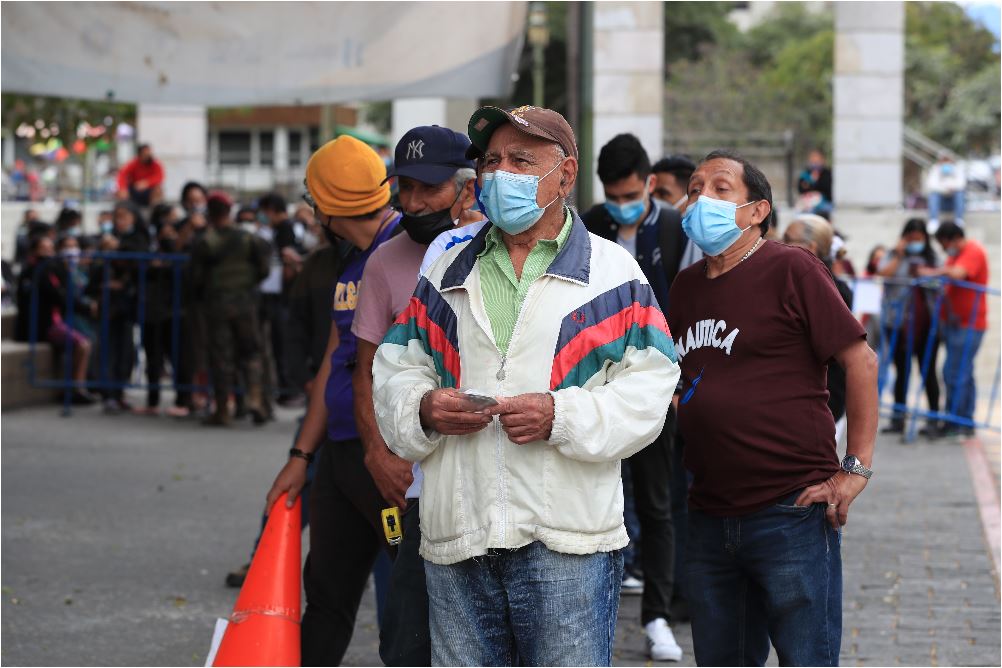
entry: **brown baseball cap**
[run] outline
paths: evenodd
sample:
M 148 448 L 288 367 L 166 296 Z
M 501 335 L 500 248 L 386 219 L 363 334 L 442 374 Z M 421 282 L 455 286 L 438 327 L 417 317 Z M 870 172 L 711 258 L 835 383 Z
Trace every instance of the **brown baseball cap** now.
M 564 117 L 554 110 L 532 106 L 522 106 L 509 111 L 493 106 L 485 106 L 474 112 L 469 122 L 468 133 L 472 143 L 466 153 L 466 157 L 472 159 L 482 157 L 495 130 L 506 122 L 525 134 L 559 144 L 567 156 L 578 158 L 577 146 L 573 130 Z

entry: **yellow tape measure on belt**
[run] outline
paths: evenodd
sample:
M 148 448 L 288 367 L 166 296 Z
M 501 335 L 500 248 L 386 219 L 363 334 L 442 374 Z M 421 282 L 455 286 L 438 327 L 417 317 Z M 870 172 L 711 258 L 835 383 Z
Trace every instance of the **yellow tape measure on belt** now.
M 402 533 L 399 508 L 395 506 L 381 510 L 381 514 L 384 532 L 388 544 L 393 545 L 398 545 L 402 540 Z

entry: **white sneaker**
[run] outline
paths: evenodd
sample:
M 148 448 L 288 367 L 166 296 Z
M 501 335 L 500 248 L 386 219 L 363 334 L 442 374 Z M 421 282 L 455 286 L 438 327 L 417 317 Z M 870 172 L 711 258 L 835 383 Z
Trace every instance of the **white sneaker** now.
M 625 574 L 622 582 L 620 591 L 621 595 L 638 595 L 643 593 L 644 586 L 644 582 L 634 576 L 627 573 Z
M 645 625 L 645 631 L 647 638 L 647 642 L 651 659 L 657 661 L 680 661 L 683 655 L 683 651 L 676 641 L 671 629 L 665 619 L 657 618 Z

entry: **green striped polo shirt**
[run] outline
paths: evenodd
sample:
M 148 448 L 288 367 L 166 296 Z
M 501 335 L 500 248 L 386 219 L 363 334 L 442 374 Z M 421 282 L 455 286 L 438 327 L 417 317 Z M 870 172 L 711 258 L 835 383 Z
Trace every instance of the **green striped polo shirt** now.
M 502 354 L 506 355 L 516 322 L 526 295 L 531 285 L 544 274 L 565 243 L 572 228 L 572 217 L 570 211 L 566 209 L 566 218 L 562 229 L 555 240 L 539 240 L 528 254 L 522 269 L 521 279 L 516 278 L 514 268 L 499 229 L 493 225 L 486 236 L 486 245 L 479 255 L 481 288 L 485 307 L 496 343 Z

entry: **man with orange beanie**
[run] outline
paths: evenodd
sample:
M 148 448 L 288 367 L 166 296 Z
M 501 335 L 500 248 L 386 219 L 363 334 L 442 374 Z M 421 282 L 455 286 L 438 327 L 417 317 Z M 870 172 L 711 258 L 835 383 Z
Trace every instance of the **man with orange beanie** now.
M 390 194 L 384 162 L 369 146 L 351 136 L 342 136 L 317 149 L 306 167 L 306 199 L 314 208 L 316 220 L 343 240 L 344 266 L 332 291 L 332 326 L 325 357 L 314 382 L 307 411 L 296 444 L 267 496 L 268 509 L 286 491 L 290 506 L 305 484 L 307 464 L 317 455 L 316 470 L 310 493 L 310 551 L 303 574 L 307 604 L 302 623 L 302 665 L 339 665 L 350 642 L 357 610 L 369 575 L 380 548 L 385 546 L 379 513 L 386 505 L 363 462 L 364 450 L 354 421 L 352 376 L 356 354 L 356 340 L 351 331 L 361 276 L 367 260 L 375 249 L 398 232 L 399 215 L 389 206 Z

